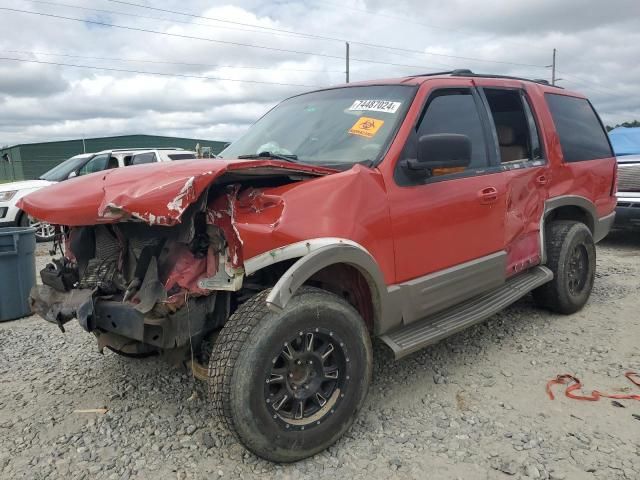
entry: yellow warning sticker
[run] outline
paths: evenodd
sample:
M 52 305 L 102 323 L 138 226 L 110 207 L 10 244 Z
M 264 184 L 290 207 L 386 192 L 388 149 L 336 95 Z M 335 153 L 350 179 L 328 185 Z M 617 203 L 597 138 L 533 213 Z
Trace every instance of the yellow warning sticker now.
M 349 131 L 350 134 L 362 136 L 368 138 L 373 138 L 384 124 L 383 120 L 376 119 L 368 117 L 360 117 L 357 121 Z

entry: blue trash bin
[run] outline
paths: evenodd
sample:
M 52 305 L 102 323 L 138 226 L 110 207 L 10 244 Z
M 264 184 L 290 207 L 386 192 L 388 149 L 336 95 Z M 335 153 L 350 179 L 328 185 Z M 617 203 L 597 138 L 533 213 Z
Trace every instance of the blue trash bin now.
M 17 228 L 0 228 L 0 321 L 14 320 L 31 314 L 31 308 L 29 302 L 29 292 L 35 284 L 35 253 L 36 241 L 34 228 Z

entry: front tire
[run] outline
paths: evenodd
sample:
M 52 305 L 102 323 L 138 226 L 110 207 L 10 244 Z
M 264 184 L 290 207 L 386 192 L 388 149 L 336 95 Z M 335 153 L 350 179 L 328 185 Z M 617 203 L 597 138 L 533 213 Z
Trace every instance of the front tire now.
M 229 428 L 249 450 L 268 461 L 293 462 L 320 452 L 335 442 L 351 425 L 366 396 L 372 371 L 372 355 L 370 337 L 362 319 L 354 308 L 340 297 L 320 289 L 302 287 L 282 312 L 275 313 L 268 309 L 266 300 L 269 290 L 263 291 L 240 306 L 223 327 L 215 343 L 209 366 L 209 385 L 215 407 Z
M 588 300 L 594 284 L 596 261 L 596 250 L 592 235 L 588 227 L 582 223 L 574 221 L 553 221 L 546 229 L 547 267 L 551 269 L 554 275 L 554 279 L 533 291 L 534 300 L 541 307 L 563 314 L 569 314 L 574 313 L 582 309 Z

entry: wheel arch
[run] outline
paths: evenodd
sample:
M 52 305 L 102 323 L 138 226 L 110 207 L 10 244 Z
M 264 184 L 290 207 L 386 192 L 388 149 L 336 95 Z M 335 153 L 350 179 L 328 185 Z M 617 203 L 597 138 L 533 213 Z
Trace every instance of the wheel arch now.
M 268 307 L 276 311 L 282 310 L 300 287 L 306 284 L 316 285 L 344 297 L 360 314 L 371 333 L 378 334 L 388 304 L 387 289 L 382 273 L 376 261 L 365 248 L 354 242 L 344 239 L 314 239 L 272 251 L 245 262 L 245 268 L 250 273 L 256 272 L 255 266 L 263 268 L 288 260 L 293 262 L 275 284 L 266 300 Z M 270 264 L 266 260 L 269 256 L 272 260 Z
M 540 227 L 542 258 L 542 262 L 545 263 L 547 258 L 546 248 L 546 236 L 545 231 L 547 224 L 556 220 L 572 220 L 580 222 L 584 224 L 588 227 L 596 242 L 605 236 L 608 231 L 602 231 L 595 204 L 588 199 L 580 196 L 567 195 L 548 199 L 545 203 L 545 208 Z
M 563 196 L 547 200 L 545 204 L 545 223 L 555 220 L 573 220 L 582 222 L 590 229 L 591 233 L 595 235 L 596 226 L 598 222 L 597 210 L 594 204 L 589 200 L 583 197 L 577 196 Z

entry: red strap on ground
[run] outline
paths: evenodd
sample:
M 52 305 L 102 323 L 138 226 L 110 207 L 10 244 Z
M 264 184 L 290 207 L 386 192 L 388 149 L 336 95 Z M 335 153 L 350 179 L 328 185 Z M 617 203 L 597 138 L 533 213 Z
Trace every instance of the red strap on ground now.
M 640 394 L 613 394 L 603 393 L 593 389 L 590 395 L 573 394 L 574 391 L 582 389 L 582 384 L 579 379 L 572 375 L 568 374 L 562 374 L 549 381 L 546 386 L 546 392 L 551 400 L 555 399 L 552 389 L 552 385 L 568 385 L 565 391 L 565 395 L 569 398 L 578 400 L 591 401 L 597 401 L 602 397 L 614 399 L 619 399 L 640 400 Z M 640 387 L 640 374 L 631 371 L 625 373 L 625 377 L 636 386 Z

